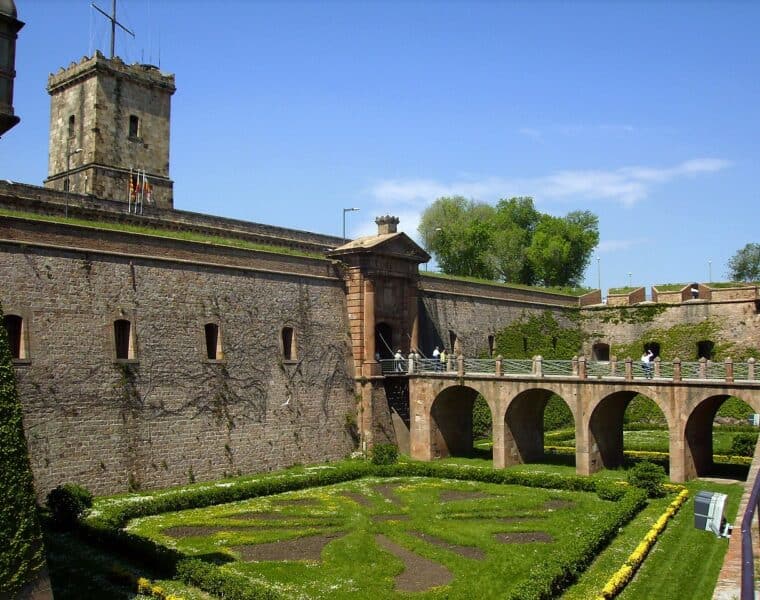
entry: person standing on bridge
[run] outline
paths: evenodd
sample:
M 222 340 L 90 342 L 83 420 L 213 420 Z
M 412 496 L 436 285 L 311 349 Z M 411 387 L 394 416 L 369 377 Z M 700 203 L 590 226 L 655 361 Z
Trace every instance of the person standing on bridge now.
M 651 349 L 648 349 L 641 357 L 642 366 L 644 371 L 645 377 L 650 380 L 653 376 L 652 372 L 653 368 L 652 362 L 654 359 L 654 355 Z
M 432 353 L 432 358 L 435 362 L 434 365 L 434 369 L 437 371 L 441 370 L 440 367 L 441 367 L 440 360 L 440 351 L 438 346 L 434 346 L 436 347 Z
M 440 353 L 440 370 L 442 371 L 446 371 L 448 367 L 447 363 L 448 357 L 447 352 L 445 347 Z
M 395 364 L 395 369 L 398 373 L 403 371 L 403 357 L 400 347 L 396 352 L 394 356 Z

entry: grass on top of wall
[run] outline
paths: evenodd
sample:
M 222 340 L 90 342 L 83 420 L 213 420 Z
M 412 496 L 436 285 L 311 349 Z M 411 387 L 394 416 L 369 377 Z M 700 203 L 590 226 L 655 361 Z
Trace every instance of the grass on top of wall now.
M 488 285 L 524 290 L 544 292 L 561 295 L 579 297 L 591 291 L 591 288 L 573 287 L 547 287 L 533 286 L 515 283 L 507 283 L 499 281 L 466 276 L 452 275 L 438 272 L 428 271 L 424 271 L 420 274 L 426 277 L 431 277 L 456 281 L 470 282 Z
M 316 252 L 309 252 L 288 247 L 264 244 L 236 238 L 210 235 L 196 232 L 177 230 L 170 230 L 146 226 L 85 219 L 70 217 L 37 214 L 0 208 L 0 216 L 14 217 L 37 221 L 87 227 L 96 229 L 114 231 L 159 237 L 164 238 L 251 250 L 276 254 L 298 256 L 325 260 L 324 255 Z

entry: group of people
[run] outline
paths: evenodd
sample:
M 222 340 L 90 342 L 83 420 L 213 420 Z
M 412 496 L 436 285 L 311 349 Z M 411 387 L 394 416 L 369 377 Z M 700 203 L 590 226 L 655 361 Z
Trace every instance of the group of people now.
M 405 358 L 400 348 L 398 348 L 393 356 L 394 364 L 394 370 L 397 372 L 404 372 L 407 367 L 407 360 L 419 360 L 421 355 L 413 350 Z M 432 354 L 432 358 L 435 362 L 435 369 L 438 371 L 446 371 L 449 358 L 449 354 L 445 348 L 440 349 L 437 345 Z M 375 356 L 377 361 L 381 360 L 379 351 Z

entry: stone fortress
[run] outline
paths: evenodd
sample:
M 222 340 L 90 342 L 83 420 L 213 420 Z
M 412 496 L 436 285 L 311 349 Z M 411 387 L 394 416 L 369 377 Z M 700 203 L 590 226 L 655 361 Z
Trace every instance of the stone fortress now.
M 609 318 L 610 312 L 650 310 L 643 288 L 622 296 L 610 295 L 605 306 L 599 289 L 581 297 L 505 285 L 443 278 L 418 269 L 431 257 L 398 227 L 398 218 L 377 217 L 378 234 L 344 243 L 342 238 L 175 210 L 169 166 L 170 101 L 175 89 L 174 76 L 147 65 L 129 65 L 97 53 L 48 77 L 51 105 L 49 171 L 44 187 L 0 181 L 0 299 L 9 331 L 32 466 L 39 496 L 63 482 L 77 482 L 100 494 L 161 487 L 340 458 L 379 442 L 408 440 L 403 386 L 382 375 L 378 361 L 397 348 L 430 356 L 435 344 L 468 356 L 489 355 L 497 332 L 520 319 L 547 313 L 569 326 L 580 312 L 587 335 L 579 354 L 604 361 L 640 336 L 646 327 L 662 329 L 710 320 L 720 324 L 719 330 L 684 359 L 709 358 L 710 343 L 730 342 L 744 348 L 760 348 L 760 297 L 756 286 L 716 288 L 700 283 L 698 298 L 693 300 L 689 285 L 678 291 L 651 291 L 659 308 L 649 321 Z M 171 235 L 175 231 L 192 232 L 213 241 L 190 241 Z

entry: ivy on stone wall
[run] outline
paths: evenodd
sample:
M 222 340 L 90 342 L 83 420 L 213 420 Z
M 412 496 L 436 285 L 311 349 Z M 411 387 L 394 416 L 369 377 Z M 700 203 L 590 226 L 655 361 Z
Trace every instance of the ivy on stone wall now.
M 639 324 L 650 323 L 658 316 L 667 310 L 668 306 L 664 304 L 654 304 L 650 305 L 629 307 L 609 307 L 593 309 L 595 316 L 599 316 L 602 323 L 617 324 Z M 596 315 L 595 312 L 601 312 L 601 315 Z
M 530 358 L 539 355 L 547 359 L 569 359 L 580 353 L 585 336 L 580 327 L 577 311 L 570 311 L 565 315 L 569 320 L 571 326 L 564 326 L 557 321 L 553 313 L 549 311 L 541 313 L 523 317 L 496 333 L 494 355 L 501 355 L 505 358 Z
M 677 357 L 684 361 L 698 361 L 698 343 L 704 341 L 713 341 L 712 360 L 722 360 L 730 356 L 735 359 L 744 358 L 743 353 L 734 343 L 721 340 L 722 327 L 718 319 L 708 319 L 697 323 L 682 323 L 666 329 L 657 328 L 648 330 L 637 339 L 627 344 L 614 344 L 609 351 L 621 361 L 628 357 L 636 359 L 641 355 L 646 344 L 656 342 L 660 347 L 660 356 L 663 360 L 670 361 Z M 734 356 L 732 351 L 737 351 L 738 355 Z
M 21 408 L 17 393 L 14 372 L 5 328 L 2 324 L 3 314 L 0 306 L 0 497 L 2 501 L 0 505 L 0 597 L 15 597 L 19 590 L 33 578 L 44 563 L 43 545 L 37 511 L 28 451 L 23 429 Z

